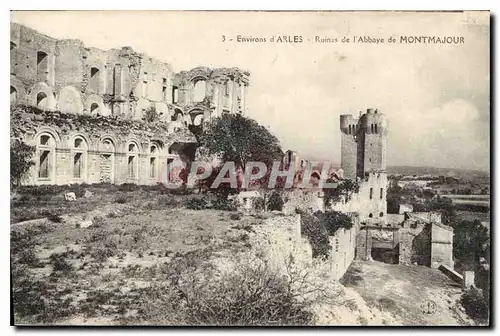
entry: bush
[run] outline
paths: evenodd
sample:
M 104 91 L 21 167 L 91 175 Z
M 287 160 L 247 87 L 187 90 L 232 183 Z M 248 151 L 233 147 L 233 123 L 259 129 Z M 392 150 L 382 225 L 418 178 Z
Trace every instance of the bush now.
M 30 167 L 34 165 L 32 158 L 36 150 L 35 146 L 31 146 L 17 139 L 12 139 L 10 145 L 10 181 L 11 187 L 15 187 L 20 185 L 23 180 L 28 172 Z
M 72 265 L 66 261 L 64 255 L 58 254 L 53 254 L 49 257 L 53 265 L 53 273 L 60 272 L 64 274 L 66 274 L 70 273 L 73 269 Z
M 241 214 L 237 213 L 233 213 L 235 214 L 231 214 L 230 217 L 231 220 L 240 220 L 242 218 Z
M 186 319 L 189 324 L 202 325 L 262 326 L 279 325 L 308 325 L 313 323 L 313 313 L 308 310 L 310 303 L 305 297 L 305 290 L 300 278 L 281 276 L 278 272 L 271 271 L 266 265 L 250 266 L 245 265 L 233 272 L 225 274 L 220 279 L 210 279 L 206 282 L 201 280 L 189 289 L 181 288 L 181 292 L 186 299 Z
M 268 210 L 271 211 L 275 210 L 280 211 L 284 210 L 283 209 L 284 202 L 282 196 L 277 192 L 273 192 L 275 193 L 272 193 L 268 201 Z
M 118 190 L 121 191 L 126 192 L 137 191 L 139 188 L 139 186 L 135 184 L 131 183 L 125 183 L 118 186 Z
M 191 198 L 193 199 L 189 199 L 186 203 L 186 208 L 193 210 L 201 210 L 209 208 L 207 200 L 203 198 Z
M 128 202 L 128 197 L 124 196 L 123 194 L 122 196 L 120 196 L 115 199 L 115 203 L 122 204 L 124 204 Z
M 323 213 L 318 211 L 315 215 L 323 224 L 327 230 L 330 236 L 334 235 L 340 228 L 348 230 L 352 228 L 354 224 L 350 216 L 340 212 L 334 211 L 327 211 Z
M 237 208 L 233 201 L 226 198 L 220 197 L 219 197 L 214 201 L 212 203 L 212 208 L 217 210 L 228 211 L 235 211 L 238 209 Z
M 311 245 L 312 249 L 312 254 L 313 258 L 320 258 L 326 260 L 330 255 L 331 246 L 329 242 L 329 235 L 328 231 L 323 222 L 313 215 L 308 213 L 301 213 L 301 234 L 307 237 Z
M 466 313 L 475 320 L 482 323 L 489 321 L 489 298 L 485 298 L 481 292 L 477 288 L 472 287 L 471 289 L 463 293 L 461 297 L 460 302 L 465 309 Z

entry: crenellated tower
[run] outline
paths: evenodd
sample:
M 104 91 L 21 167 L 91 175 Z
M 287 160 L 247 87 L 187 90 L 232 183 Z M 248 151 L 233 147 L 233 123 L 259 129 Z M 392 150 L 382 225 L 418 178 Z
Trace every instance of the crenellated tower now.
M 386 158 L 387 136 L 388 126 L 384 115 L 375 109 L 367 109 L 366 113 L 360 115 L 358 120 L 351 115 L 340 115 L 341 141 L 341 166 L 344 172 L 344 178 L 349 179 L 357 179 L 361 182 L 358 201 L 358 210 L 361 222 L 370 225 L 386 225 L 387 207 L 386 195 L 387 187 Z

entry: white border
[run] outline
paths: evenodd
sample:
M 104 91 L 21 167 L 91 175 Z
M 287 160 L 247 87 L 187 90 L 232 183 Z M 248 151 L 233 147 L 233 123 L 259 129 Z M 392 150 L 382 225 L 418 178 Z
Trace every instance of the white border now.
M 243 2 L 238 2 L 234 0 L 190 1 L 185 0 L 173 2 L 153 1 L 149 0 L 112 2 L 99 0 L 71 1 L 64 0 L 20 0 L 13 2 L 4 0 L 0 6 L 7 7 L 10 3 L 16 8 L 2 8 L 1 15 L 1 21 L 4 25 L 1 36 L 4 41 L 1 45 L 5 47 L 1 54 L 4 67 L 4 73 L 3 92 L 7 92 L 7 82 L 10 77 L 7 71 L 7 61 L 10 56 L 7 51 L 10 27 L 10 10 L 102 10 L 106 9 L 123 10 L 151 10 L 155 9 L 172 10 L 474 10 L 491 10 L 496 15 L 500 14 L 499 1 L 456 1 L 447 3 L 431 0 L 409 1 L 345 1 L 319 0 L 276 2 L 272 2 L 268 0 L 251 0 Z M 2 242 L 0 246 L 0 256 L 4 277 L 1 282 L 3 302 L 0 316 L 2 317 L 1 330 L 1 335 L 10 335 L 20 331 L 10 326 L 10 282 L 9 278 L 10 260 L 9 223 L 7 217 L 3 226 Z M 0 115 L 1 134 L 3 138 L 0 144 L 2 148 L 1 153 L 9 153 L 8 142 L 10 124 L 8 111 L 9 101 L 6 94 L 0 96 L 1 101 L 4 111 Z M 1 167 L 1 202 L 5 210 L 4 214 L 10 213 L 9 181 L 10 174 L 8 164 L 4 161 Z M 352 333 L 360 334 L 371 333 L 375 329 L 367 329 L 345 330 L 334 329 L 332 330 L 320 330 L 337 334 Z M 106 329 L 92 329 L 92 333 L 99 335 L 108 335 L 118 331 Z M 420 330 L 412 332 L 415 334 L 444 332 L 443 328 L 434 330 Z M 157 330 L 149 332 L 166 332 L 170 334 L 183 333 L 188 330 Z M 280 332 L 293 333 L 309 333 L 313 330 L 287 330 Z M 466 328 L 450 330 L 454 333 L 465 333 L 471 331 Z M 495 188 L 495 203 L 493 208 L 500 209 L 500 205 Z M 80 329 L 70 331 L 75 334 L 82 334 L 87 331 Z M 496 273 L 494 293 L 498 291 L 498 277 Z M 494 232 L 493 241 L 498 241 L 498 227 Z M 491 32 L 495 37 L 493 43 L 498 45 L 498 34 Z M 223 331 L 223 329 L 201 331 L 210 333 Z M 407 333 L 408 330 L 396 330 L 389 331 L 399 333 Z M 498 116 L 494 124 L 497 130 L 500 122 Z M 496 154 L 498 155 L 499 144 L 495 142 Z M 143 330 L 131 329 L 127 332 L 140 332 Z M 67 333 L 68 329 L 59 329 L 58 332 Z M 238 333 L 248 333 L 248 330 L 237 330 Z M 259 333 L 268 333 L 272 330 L 260 330 Z M 42 330 L 41 332 L 48 333 L 54 330 Z M 492 93 L 497 97 L 497 89 Z M 496 228 L 496 222 L 490 225 Z M 497 262 L 492 269 L 496 270 Z M 384 333 L 390 330 L 382 329 Z M 498 57 L 490 61 L 495 62 Z M 496 261 L 495 255 L 491 259 Z M 493 323 L 497 325 L 497 319 Z M 495 318 L 500 314 L 496 313 Z

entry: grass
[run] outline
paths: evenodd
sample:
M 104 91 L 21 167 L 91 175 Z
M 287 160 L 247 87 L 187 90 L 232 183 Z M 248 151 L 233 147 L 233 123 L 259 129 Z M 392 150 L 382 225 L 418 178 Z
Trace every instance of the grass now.
M 171 195 L 158 190 L 134 189 L 130 186 L 118 188 L 113 187 L 111 191 L 129 199 L 126 205 L 117 204 L 114 197 L 109 197 L 110 191 L 103 187 L 92 186 L 93 197 L 62 204 L 67 206 L 66 212 L 56 212 L 60 206 L 53 200 L 61 198 L 60 189 L 44 189 L 35 206 L 45 204 L 50 212 L 62 217 L 61 221 L 50 220 L 11 226 L 11 242 L 15 323 L 74 323 L 78 321 L 91 319 L 96 323 L 116 324 L 123 323 L 151 323 L 155 321 L 166 324 L 194 322 L 194 317 L 185 309 L 180 313 L 179 307 L 168 306 L 172 303 L 185 307 L 185 302 L 178 298 L 174 285 L 177 278 L 205 272 L 205 262 L 214 258 L 222 251 L 228 249 L 234 253 L 246 251 L 250 246 L 250 229 L 262 220 L 249 216 L 243 216 L 237 222 L 243 230 L 231 229 L 231 212 L 216 210 L 191 210 L 181 208 L 190 195 Z M 68 215 L 92 221 L 93 225 L 87 228 L 77 227 Z M 28 203 L 16 203 L 22 205 L 17 210 L 35 211 L 28 209 Z M 85 212 L 101 202 L 98 211 Z M 158 299 L 158 289 L 165 289 L 165 293 Z M 201 288 L 204 283 L 200 279 L 195 288 Z M 170 284 L 164 288 L 166 280 Z

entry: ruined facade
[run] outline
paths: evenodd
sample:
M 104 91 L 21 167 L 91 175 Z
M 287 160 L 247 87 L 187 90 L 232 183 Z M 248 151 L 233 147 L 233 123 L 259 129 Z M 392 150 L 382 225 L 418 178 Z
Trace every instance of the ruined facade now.
M 143 184 L 150 184 L 162 181 L 161 166 L 168 161 L 178 158 L 194 157 L 193 145 L 196 141 L 187 129 L 190 125 L 200 126 L 205 122 L 224 113 L 246 113 L 246 94 L 249 83 L 249 74 L 237 68 L 212 69 L 201 67 L 175 73 L 170 65 L 128 48 L 105 50 L 84 46 L 81 41 L 72 39 L 58 40 L 16 23 L 11 23 L 10 64 L 11 81 L 10 90 L 11 106 L 22 105 L 32 106 L 44 112 L 31 117 L 26 115 L 26 110 L 11 113 L 12 127 L 16 136 L 37 147 L 35 158 L 36 164 L 26 184 L 52 184 L 108 182 L 117 183 L 131 182 Z M 70 125 L 73 120 L 95 120 L 92 127 L 87 127 L 89 123 L 82 122 L 77 129 Z

